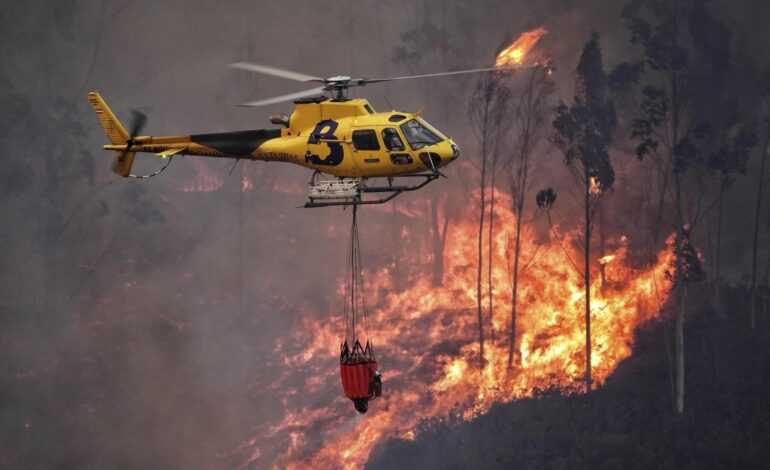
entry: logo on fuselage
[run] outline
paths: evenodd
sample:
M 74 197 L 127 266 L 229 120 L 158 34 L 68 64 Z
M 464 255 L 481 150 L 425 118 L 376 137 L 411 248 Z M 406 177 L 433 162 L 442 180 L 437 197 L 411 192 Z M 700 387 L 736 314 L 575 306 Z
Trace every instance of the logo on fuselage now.
M 324 158 L 318 155 L 312 154 L 308 149 L 308 153 L 305 157 L 305 161 L 314 165 L 329 166 L 337 166 L 343 161 L 344 153 L 342 146 L 340 142 L 329 142 L 328 140 L 336 141 L 337 137 L 334 134 L 338 127 L 338 122 L 331 120 L 324 120 L 317 123 L 308 140 L 308 144 L 325 144 L 329 149 L 329 154 Z

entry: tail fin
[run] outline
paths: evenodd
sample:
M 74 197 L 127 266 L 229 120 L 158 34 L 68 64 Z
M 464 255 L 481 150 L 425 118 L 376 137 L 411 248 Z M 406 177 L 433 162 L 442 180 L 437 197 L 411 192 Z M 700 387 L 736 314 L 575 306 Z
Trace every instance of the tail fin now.
M 99 94 L 95 91 L 87 94 L 89 103 L 92 107 L 111 144 L 114 145 L 128 145 L 129 134 L 115 116 Z M 133 162 L 135 156 L 135 152 L 130 152 L 126 150 L 116 150 L 113 171 L 117 174 L 124 177 L 129 176 Z
M 116 145 L 126 144 L 129 136 L 125 129 L 115 116 L 99 94 L 96 92 L 92 92 L 87 95 L 90 104 L 94 110 L 111 144 Z
M 116 151 L 114 164 L 113 167 L 113 172 L 121 176 L 126 177 L 130 174 L 136 151 Z

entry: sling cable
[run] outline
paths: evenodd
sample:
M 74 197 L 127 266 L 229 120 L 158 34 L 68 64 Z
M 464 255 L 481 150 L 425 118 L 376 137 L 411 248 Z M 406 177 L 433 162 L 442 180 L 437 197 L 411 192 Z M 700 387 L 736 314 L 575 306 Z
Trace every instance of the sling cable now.
M 369 333 L 366 302 L 362 275 L 360 247 L 357 220 L 357 204 L 353 204 L 353 216 L 350 234 L 346 267 L 345 305 L 344 310 L 344 340 L 341 344 L 340 363 L 340 375 L 345 396 L 353 401 L 356 411 L 362 414 L 367 412 L 369 400 L 380 396 L 382 391 L 382 382 Z M 359 339 L 361 328 L 363 322 L 363 330 L 366 340 L 364 347 Z

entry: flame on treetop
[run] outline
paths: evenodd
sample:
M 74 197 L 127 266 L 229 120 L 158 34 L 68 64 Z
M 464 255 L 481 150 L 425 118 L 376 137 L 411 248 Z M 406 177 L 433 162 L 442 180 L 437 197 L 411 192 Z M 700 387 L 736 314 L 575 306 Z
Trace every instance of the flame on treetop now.
M 530 31 L 522 33 L 518 38 L 498 55 L 495 62 L 496 67 L 517 65 L 522 64 L 526 56 L 537 43 L 542 36 L 546 35 L 549 32 L 541 26 Z

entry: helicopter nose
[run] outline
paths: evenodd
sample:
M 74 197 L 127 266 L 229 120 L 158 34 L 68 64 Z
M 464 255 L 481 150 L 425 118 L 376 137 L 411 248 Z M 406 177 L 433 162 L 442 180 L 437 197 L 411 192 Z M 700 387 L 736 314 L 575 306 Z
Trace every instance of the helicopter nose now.
M 450 146 L 452 150 L 451 160 L 452 160 L 456 159 L 459 155 L 460 151 L 458 146 L 453 142 L 450 141 Z
M 420 160 L 427 169 L 435 169 L 446 166 L 455 160 L 459 155 L 459 148 L 451 139 L 447 139 L 432 146 L 432 150 L 428 152 L 421 152 L 419 155 Z
M 442 160 L 444 165 L 446 165 L 458 158 L 460 152 L 458 146 L 451 140 L 446 141 L 449 145 L 446 146 L 444 152 L 442 152 Z

